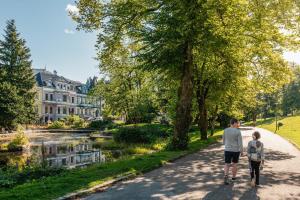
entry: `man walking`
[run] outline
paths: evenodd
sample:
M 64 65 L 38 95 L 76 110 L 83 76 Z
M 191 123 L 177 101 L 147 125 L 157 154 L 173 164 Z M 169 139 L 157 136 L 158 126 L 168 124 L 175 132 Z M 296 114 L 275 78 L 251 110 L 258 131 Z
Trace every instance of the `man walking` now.
M 225 129 L 224 131 L 223 138 L 223 143 L 225 146 L 224 153 L 225 159 L 224 174 L 225 172 L 224 180 L 224 184 L 228 185 L 229 183 L 229 176 L 228 178 L 229 172 L 229 168 L 232 167 L 232 180 L 233 182 L 236 178 L 237 170 L 237 164 L 239 160 L 239 156 L 241 155 L 242 157 L 243 153 L 243 148 L 241 132 L 238 128 L 239 126 L 239 121 L 236 119 L 231 119 L 230 122 L 230 127 Z

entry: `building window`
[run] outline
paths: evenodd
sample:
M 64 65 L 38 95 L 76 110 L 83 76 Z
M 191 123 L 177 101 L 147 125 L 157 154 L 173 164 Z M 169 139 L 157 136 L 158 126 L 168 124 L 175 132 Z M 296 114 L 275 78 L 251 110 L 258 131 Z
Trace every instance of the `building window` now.
M 53 108 L 51 106 L 50 108 L 50 114 L 54 113 L 53 112 Z
M 53 101 L 53 94 L 50 94 L 50 100 Z
M 74 157 L 70 157 L 70 162 L 73 163 L 74 163 Z
M 52 147 L 49 147 L 49 154 L 52 154 Z
M 60 108 L 59 106 L 57 111 L 59 115 L 61 113 Z
M 74 101 L 74 97 L 72 97 L 72 103 L 74 103 L 75 99 Z
M 65 106 L 63 109 L 63 114 L 67 114 L 67 108 Z
M 60 86 L 61 90 L 63 87 L 62 83 Z
M 67 161 L 66 158 L 63 158 L 62 161 L 62 165 L 67 165 Z
M 48 112 L 48 107 L 46 105 L 45 110 L 46 115 Z
M 67 95 L 63 95 L 63 102 L 67 102 Z
M 45 94 L 45 100 L 48 100 L 48 94 Z

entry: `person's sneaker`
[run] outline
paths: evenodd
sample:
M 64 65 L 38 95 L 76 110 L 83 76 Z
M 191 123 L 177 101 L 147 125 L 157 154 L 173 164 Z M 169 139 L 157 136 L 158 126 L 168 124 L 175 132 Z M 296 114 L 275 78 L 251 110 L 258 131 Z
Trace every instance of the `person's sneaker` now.
M 255 179 L 252 179 L 251 182 L 251 186 L 254 187 L 256 186 L 255 181 Z
M 256 184 L 255 186 L 256 188 L 260 188 L 263 187 L 259 184 Z
M 225 185 L 229 185 L 229 183 L 230 185 L 228 176 L 225 176 L 224 179 L 224 183 Z

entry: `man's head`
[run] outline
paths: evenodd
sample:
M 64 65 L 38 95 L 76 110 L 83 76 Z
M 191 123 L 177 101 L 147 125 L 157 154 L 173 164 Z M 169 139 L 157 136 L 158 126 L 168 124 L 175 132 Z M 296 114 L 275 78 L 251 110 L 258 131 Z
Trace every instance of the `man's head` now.
M 240 127 L 239 126 L 239 121 L 237 119 L 233 118 L 230 120 L 230 123 L 231 127 L 236 128 Z

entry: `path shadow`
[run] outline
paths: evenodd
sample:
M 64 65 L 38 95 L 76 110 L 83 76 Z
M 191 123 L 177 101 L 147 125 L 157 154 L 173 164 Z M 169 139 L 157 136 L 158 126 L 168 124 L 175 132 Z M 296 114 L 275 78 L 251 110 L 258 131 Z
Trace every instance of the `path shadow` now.
M 266 149 L 265 156 L 266 160 L 271 161 L 278 161 L 291 159 L 295 158 L 295 156 L 285 153 L 279 151 L 275 151 L 268 149 Z
M 116 185 L 94 198 L 87 198 L 90 199 L 109 199 L 113 200 L 122 199 L 129 199 L 133 200 L 144 199 L 201 199 L 199 198 L 190 197 L 189 195 L 195 195 L 204 196 L 204 200 L 230 200 L 234 198 L 238 198 L 244 200 L 258 200 L 260 199 L 255 190 L 249 188 L 249 174 L 247 173 L 241 174 L 238 181 L 246 184 L 240 185 L 238 191 L 231 186 L 223 185 L 223 149 L 221 148 L 221 144 L 215 144 L 206 149 L 201 151 L 198 153 L 187 156 L 163 167 L 150 172 L 141 177 L 124 183 L 120 183 Z M 262 171 L 261 185 L 271 186 L 284 184 L 288 184 L 300 187 L 300 174 L 298 173 L 284 172 L 275 174 L 271 171 Z M 268 150 L 265 155 L 272 161 L 285 160 L 293 158 L 291 155 L 276 151 Z M 239 169 L 248 169 L 248 163 L 244 156 L 239 164 Z

